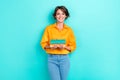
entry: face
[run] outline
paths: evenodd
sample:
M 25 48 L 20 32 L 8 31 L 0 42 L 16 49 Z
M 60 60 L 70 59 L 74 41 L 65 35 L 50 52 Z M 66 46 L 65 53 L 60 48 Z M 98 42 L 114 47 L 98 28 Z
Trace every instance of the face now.
M 55 19 L 56 17 L 57 22 L 63 23 L 66 17 L 66 15 L 62 10 L 58 9 L 56 13 Z

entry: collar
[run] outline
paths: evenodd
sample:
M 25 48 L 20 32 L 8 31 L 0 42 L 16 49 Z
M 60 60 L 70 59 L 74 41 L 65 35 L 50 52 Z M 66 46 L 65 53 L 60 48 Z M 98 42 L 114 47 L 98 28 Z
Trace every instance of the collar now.
M 65 29 L 68 28 L 66 24 L 63 24 L 63 28 Z M 56 29 L 57 25 L 55 22 L 53 25 Z

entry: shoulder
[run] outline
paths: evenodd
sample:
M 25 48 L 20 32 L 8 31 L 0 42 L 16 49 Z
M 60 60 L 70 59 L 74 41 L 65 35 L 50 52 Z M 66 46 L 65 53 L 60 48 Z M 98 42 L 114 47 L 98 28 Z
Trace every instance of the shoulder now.
M 66 24 L 65 23 L 65 28 L 70 31 L 72 31 L 72 28 Z
M 45 31 L 47 31 L 51 30 L 54 26 L 54 24 L 50 24 L 45 27 Z
M 47 25 L 46 28 L 48 30 L 54 28 L 55 24 L 49 24 L 51 25 Z

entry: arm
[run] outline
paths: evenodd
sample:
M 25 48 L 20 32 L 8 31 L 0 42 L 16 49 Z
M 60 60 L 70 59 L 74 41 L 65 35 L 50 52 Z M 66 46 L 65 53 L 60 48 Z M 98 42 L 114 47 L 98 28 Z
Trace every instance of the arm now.
M 46 28 L 42 37 L 42 39 L 40 43 L 43 49 L 49 48 L 49 36 L 47 28 Z
M 74 51 L 76 48 L 76 42 L 74 34 L 71 28 L 70 30 L 70 34 L 68 40 L 69 38 L 68 42 L 68 46 L 67 44 L 66 49 L 70 52 Z

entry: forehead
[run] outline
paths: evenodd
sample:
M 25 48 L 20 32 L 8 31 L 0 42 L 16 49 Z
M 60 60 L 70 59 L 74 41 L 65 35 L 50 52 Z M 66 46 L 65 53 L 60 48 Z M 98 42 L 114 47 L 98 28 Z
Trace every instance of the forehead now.
M 63 13 L 65 12 L 61 9 L 59 9 L 55 12 L 58 13 Z

